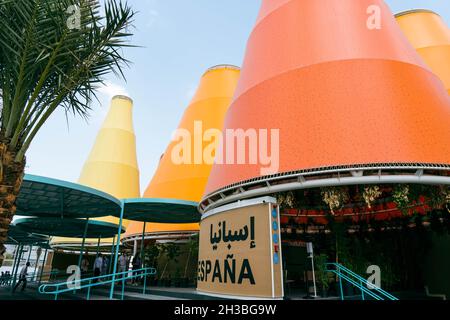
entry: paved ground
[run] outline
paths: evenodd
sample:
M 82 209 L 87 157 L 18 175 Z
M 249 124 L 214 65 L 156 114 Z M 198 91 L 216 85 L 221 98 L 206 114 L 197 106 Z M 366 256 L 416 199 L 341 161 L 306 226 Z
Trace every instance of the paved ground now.
M 193 288 L 168 288 L 148 287 L 145 296 L 143 293 L 143 287 L 137 286 L 126 286 L 124 293 L 124 300 L 205 300 L 210 298 L 198 294 Z M 20 288 L 15 294 L 11 293 L 10 287 L 0 287 L 0 300 L 54 300 L 54 295 L 46 295 L 38 293 L 36 285 L 30 284 L 24 292 L 20 292 Z M 107 285 L 97 287 L 91 290 L 90 299 L 93 300 L 105 300 L 109 299 L 110 291 L 110 287 Z M 58 296 L 58 300 L 86 300 L 87 296 L 87 290 L 82 290 L 75 293 L 71 292 L 65 293 Z M 117 284 L 114 296 L 115 299 L 121 299 L 121 286 Z
M 222 300 L 220 299 L 198 294 L 194 288 L 182 288 L 160 287 L 148 287 L 145 296 L 143 293 L 143 288 L 139 286 L 132 286 L 128 285 L 125 289 L 124 294 L 124 300 Z M 20 290 L 13 294 L 10 287 L 0 287 L 0 300 L 53 300 L 55 296 L 39 294 L 36 285 L 31 284 L 23 294 Z M 90 300 L 109 300 L 110 290 L 110 286 L 105 285 L 91 289 Z M 87 291 L 83 290 L 75 293 L 71 292 L 59 295 L 58 300 L 86 300 Z M 404 292 L 402 293 L 393 293 L 402 300 L 421 300 L 432 299 L 421 294 Z M 304 300 L 305 293 L 300 292 L 292 292 L 289 300 Z M 121 300 L 121 285 L 117 285 L 114 296 L 115 300 Z M 359 300 L 360 296 L 350 297 L 346 296 L 346 300 Z M 333 300 L 339 300 L 339 297 L 318 298 L 320 299 Z

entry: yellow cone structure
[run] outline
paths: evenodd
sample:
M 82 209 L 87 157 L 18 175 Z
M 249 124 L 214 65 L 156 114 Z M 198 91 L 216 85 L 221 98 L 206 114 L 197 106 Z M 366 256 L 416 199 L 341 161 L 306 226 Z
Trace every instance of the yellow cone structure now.
M 442 19 L 438 14 L 428 10 L 424 10 L 420 9 L 403 12 L 396 15 L 397 22 L 404 33 L 412 45 L 430 68 L 442 81 L 450 95 L 450 30 Z
M 214 154 L 217 141 L 198 142 L 209 129 L 222 130 L 225 116 L 234 94 L 240 74 L 240 69 L 234 66 L 226 65 L 220 65 L 207 70 L 202 77 L 196 93 L 186 110 L 177 131 L 187 133 L 191 136 L 191 164 L 174 164 L 180 143 L 178 140 L 171 142 L 161 159 L 153 178 L 143 196 L 145 198 L 170 199 L 200 202 L 213 165 L 199 158 L 199 153 L 195 154 L 195 150 L 200 150 L 202 154 L 213 149 Z M 164 224 L 146 223 L 146 233 L 158 233 L 196 231 L 200 230 L 198 224 Z M 123 239 L 142 234 L 143 223 L 139 222 L 131 222 Z
M 123 96 L 115 96 L 112 100 L 109 112 L 97 136 L 95 143 L 79 177 L 78 183 L 107 193 L 119 199 L 134 198 L 140 198 L 140 192 L 139 171 L 136 153 L 136 140 L 133 125 L 132 114 L 133 102 L 130 98 Z M 66 244 L 74 245 L 82 242 L 82 239 L 54 238 L 51 244 L 55 246 Z M 96 220 L 118 224 L 120 219 L 113 217 L 97 218 Z M 86 245 L 88 246 L 97 244 L 98 239 L 86 239 Z M 112 239 L 102 239 L 102 246 L 112 244 Z M 127 227 L 128 221 L 124 220 L 123 226 Z

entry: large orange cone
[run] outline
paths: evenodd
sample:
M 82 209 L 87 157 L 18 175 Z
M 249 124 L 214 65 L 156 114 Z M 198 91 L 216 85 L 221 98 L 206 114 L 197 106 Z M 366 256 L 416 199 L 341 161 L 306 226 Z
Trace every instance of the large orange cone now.
M 178 129 L 189 132 L 192 138 L 196 137 L 201 139 L 203 133 L 210 129 L 221 130 L 226 112 L 231 102 L 240 74 L 239 68 L 227 65 L 221 65 L 209 69 L 202 77 L 197 91 L 185 112 Z M 192 142 L 191 163 L 175 164 L 172 157 L 180 141 L 172 141 L 163 155 L 153 178 L 143 196 L 145 198 L 167 199 L 182 200 L 196 202 L 200 201 L 205 189 L 212 165 L 203 159 L 195 159 L 194 150 L 199 140 Z M 146 225 L 146 233 L 153 233 L 198 231 L 199 227 L 198 223 L 190 224 L 158 224 L 152 223 Z M 143 224 L 139 222 L 131 222 L 124 239 L 131 236 L 142 233 Z M 214 145 L 219 142 L 204 142 L 200 141 L 199 150 L 203 151 Z M 201 132 L 195 132 L 201 128 Z
M 133 126 L 132 113 L 133 103 L 130 98 L 123 96 L 115 96 L 112 100 L 109 112 L 97 137 L 90 154 L 82 170 L 78 183 L 107 193 L 119 199 L 134 198 L 140 197 L 140 191 L 139 172 L 136 154 L 136 140 Z M 81 242 L 81 239 L 54 238 L 51 244 L 55 246 L 64 245 L 74 245 Z M 113 217 L 97 218 L 96 220 L 118 224 L 120 219 Z M 97 245 L 97 239 L 86 239 L 87 246 Z M 112 243 L 112 239 L 102 239 L 102 245 L 106 246 Z M 123 223 L 125 227 L 129 224 L 125 219 Z
M 428 10 L 413 10 L 396 14 L 398 24 L 416 50 L 426 63 L 440 78 L 443 82 L 450 95 L 450 30 L 446 25 L 442 18 L 438 14 Z
M 279 165 L 269 173 L 279 176 L 293 175 L 299 172 L 335 172 L 340 168 L 358 168 L 381 164 L 385 168 L 419 164 L 434 167 L 450 167 L 450 101 L 442 82 L 428 68 L 406 39 L 386 4 L 380 0 L 264 0 L 256 25 L 249 40 L 238 88 L 225 120 L 225 130 L 279 129 Z M 233 164 L 214 164 L 202 204 L 204 209 L 209 200 L 227 196 L 232 192 L 243 192 L 240 188 L 258 179 L 264 182 L 271 178 L 260 161 L 256 164 L 238 164 L 236 160 Z

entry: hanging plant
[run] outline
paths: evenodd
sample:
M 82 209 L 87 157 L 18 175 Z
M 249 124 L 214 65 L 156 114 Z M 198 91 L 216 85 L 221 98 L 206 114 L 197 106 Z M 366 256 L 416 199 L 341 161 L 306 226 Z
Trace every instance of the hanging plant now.
M 450 214 L 450 188 L 447 187 L 446 190 L 446 205 L 445 205 L 447 209 L 447 210 Z
M 277 203 L 280 207 L 285 208 L 294 208 L 295 204 L 295 197 L 293 192 L 291 191 L 290 191 L 286 193 L 281 193 L 277 194 L 276 199 L 277 197 Z
M 368 186 L 364 188 L 363 195 L 364 200 L 370 210 L 372 203 L 382 195 L 382 193 L 380 190 L 379 186 Z
M 445 187 L 441 186 L 436 186 L 438 187 L 429 187 L 428 191 L 426 195 L 427 196 L 429 200 L 428 202 L 429 206 L 433 209 L 442 209 L 446 206 L 447 202 L 447 197 L 449 196 L 448 192 Z
M 340 210 L 348 200 L 349 198 L 348 194 L 346 189 L 342 188 L 332 187 L 329 187 L 325 188 L 321 188 L 321 194 L 323 202 L 327 204 L 330 209 L 331 213 L 334 214 L 336 210 Z
M 402 212 L 404 214 L 408 213 L 407 212 L 407 208 L 409 204 L 409 186 L 404 184 L 397 184 L 393 189 L 393 194 L 392 192 L 393 200 L 393 201 Z
M 276 196 L 278 206 L 282 207 L 285 200 L 285 193 L 278 193 Z

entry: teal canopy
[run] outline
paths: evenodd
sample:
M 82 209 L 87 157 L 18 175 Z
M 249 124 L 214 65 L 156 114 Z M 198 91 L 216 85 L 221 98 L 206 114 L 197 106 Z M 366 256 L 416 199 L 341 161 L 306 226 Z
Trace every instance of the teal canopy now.
M 110 216 L 116 216 L 120 214 L 121 206 L 121 202 L 114 197 L 101 191 L 77 184 L 45 177 L 30 175 L 25 175 L 16 203 L 17 207 L 16 214 L 22 216 L 45 217 L 72 218 L 90 218 Z
M 27 218 L 21 218 L 14 221 L 12 225 L 25 232 L 41 235 L 74 238 L 83 238 L 87 222 L 88 224 L 86 238 L 109 238 L 118 234 L 118 225 L 116 224 L 100 221 L 80 219 L 64 219 L 49 217 L 29 217 Z M 123 227 L 122 232 L 127 231 Z
M 163 223 L 194 223 L 200 221 L 201 215 L 198 211 L 197 208 L 198 203 L 194 202 L 179 200 L 169 199 L 136 198 L 138 199 L 127 199 L 123 201 L 124 205 L 124 219 L 144 222 Z
M 47 244 L 49 240 L 49 236 L 40 235 L 27 232 L 20 228 L 14 225 L 10 225 L 8 233 L 8 238 L 6 244 L 16 245 L 20 244 L 27 245 L 38 245 L 42 247 Z

